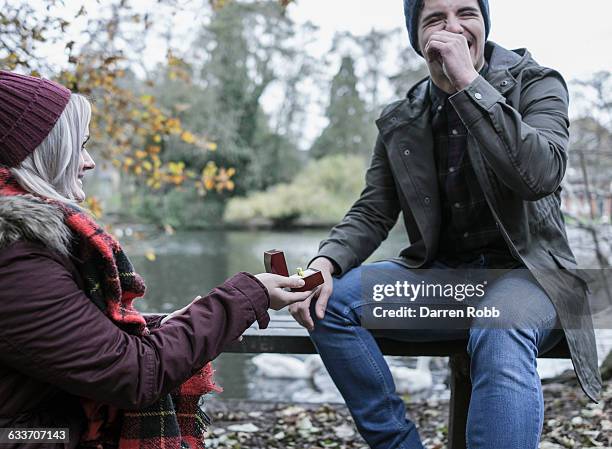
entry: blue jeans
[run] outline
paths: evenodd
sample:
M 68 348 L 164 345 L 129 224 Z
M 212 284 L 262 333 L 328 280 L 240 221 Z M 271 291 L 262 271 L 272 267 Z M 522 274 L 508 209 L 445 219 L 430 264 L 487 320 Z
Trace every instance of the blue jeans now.
M 340 278 L 334 279 L 334 289 L 323 320 L 318 320 L 312 311 L 315 327 L 311 333 L 311 337 L 328 371 L 345 400 L 360 433 L 372 449 L 423 449 L 422 444 L 414 423 L 407 418 L 404 403 L 395 391 L 395 385 L 388 366 L 374 338 L 381 335 L 414 344 L 423 341 L 466 340 L 471 362 L 472 395 L 469 409 L 466 438 L 469 449 L 537 449 L 543 423 L 543 397 L 536 365 L 537 354 L 552 348 L 563 336 L 562 330 L 556 328 L 557 316 L 551 301 L 527 270 L 510 270 L 490 282 L 482 301 L 481 306 L 493 306 L 503 304 L 504 313 L 513 312 L 522 317 L 528 316 L 529 328 L 497 327 L 480 326 L 477 318 L 469 328 L 378 330 L 368 330 L 360 325 L 360 315 L 363 307 L 372 301 L 362 292 L 363 270 L 373 267 L 384 272 L 388 269 L 394 273 L 387 281 L 396 281 L 399 271 L 403 279 L 418 285 L 423 279 L 423 270 L 412 270 L 391 262 L 380 262 L 354 268 Z M 481 258 L 473 267 L 486 267 L 485 259 Z M 448 268 L 437 262 L 433 268 Z

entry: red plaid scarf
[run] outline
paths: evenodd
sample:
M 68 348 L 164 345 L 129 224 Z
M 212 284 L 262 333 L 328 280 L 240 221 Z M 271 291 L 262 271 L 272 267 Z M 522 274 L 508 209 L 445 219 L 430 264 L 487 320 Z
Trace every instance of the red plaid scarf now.
M 86 399 L 81 399 L 88 421 L 88 426 L 81 439 L 81 447 L 101 449 L 111 448 L 128 449 L 152 449 L 156 448 L 175 449 L 204 449 L 204 432 L 209 420 L 199 406 L 200 398 L 207 393 L 222 390 L 213 383 L 213 370 L 211 364 L 207 364 L 203 369 L 157 403 L 139 411 L 125 411 Z M 133 300 L 144 295 L 146 286 L 141 276 L 135 272 L 132 265 L 117 241 L 100 227 L 86 212 L 75 206 L 53 200 L 40 198 L 46 202 L 55 205 L 64 214 L 64 221 L 73 234 L 73 255 L 83 262 L 78 268 L 85 283 L 85 292 L 94 304 L 101 310 L 119 327 L 132 334 L 145 336 L 149 333 L 144 318 L 132 305 Z M 0 196 L 24 195 L 28 193 L 20 186 L 7 168 L 0 166 Z

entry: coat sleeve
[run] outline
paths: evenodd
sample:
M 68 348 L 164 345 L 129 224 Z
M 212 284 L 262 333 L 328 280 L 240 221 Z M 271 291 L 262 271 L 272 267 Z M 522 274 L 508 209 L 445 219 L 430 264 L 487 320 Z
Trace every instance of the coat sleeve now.
M 564 177 L 567 161 L 567 150 L 569 138 L 568 95 L 566 84 L 559 73 L 547 68 L 532 69 L 523 76 L 519 106 L 511 107 L 500 93 L 481 76 L 466 88 L 450 97 L 450 101 L 458 113 L 469 132 L 478 142 L 485 160 L 501 181 L 525 200 L 535 201 L 556 191 Z
M 269 318 L 267 314 L 269 298 L 266 290 L 258 280 L 246 273 L 239 273 L 191 304 L 187 311 L 175 317 L 146 336 L 134 336 L 120 330 L 93 304 L 78 286 L 69 270 L 49 250 L 11 251 L 11 257 L 0 257 L 0 302 L 4 306 L 0 319 L 0 363 L 7 365 L 29 377 L 54 385 L 72 394 L 127 409 L 138 408 L 150 405 L 182 383 L 220 353 L 225 345 L 235 340 L 257 319 L 264 328 Z
M 332 229 L 327 239 L 321 242 L 318 253 L 316 257 L 327 257 L 335 263 L 338 272 L 333 274 L 339 275 L 360 264 L 386 239 L 389 231 L 395 224 L 399 216 L 400 208 L 395 182 L 390 167 L 386 149 L 382 140 L 379 135 L 376 143 L 370 165 L 366 173 L 366 185 L 359 198 L 352 206 L 341 222 Z

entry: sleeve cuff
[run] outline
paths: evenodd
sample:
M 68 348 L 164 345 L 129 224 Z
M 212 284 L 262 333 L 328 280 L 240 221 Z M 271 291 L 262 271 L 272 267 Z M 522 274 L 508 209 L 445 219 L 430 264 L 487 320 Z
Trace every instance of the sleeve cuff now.
M 240 272 L 235 275 L 228 281 L 230 285 L 240 291 L 247 299 L 253 308 L 259 328 L 264 330 L 268 326 L 270 319 L 268 312 L 270 304 L 270 300 L 268 292 L 266 288 L 256 277 L 249 273 L 245 272 Z
M 336 243 L 326 243 L 320 247 L 318 254 L 309 262 L 309 265 L 315 259 L 319 257 L 324 257 L 330 260 L 334 265 L 336 269 L 334 273 L 335 276 L 340 276 L 353 266 L 354 257 L 347 252 L 346 248 Z
M 467 128 L 487 114 L 487 111 L 500 101 L 505 103 L 505 98 L 490 84 L 482 77 L 482 76 L 478 76 L 473 82 L 464 89 L 450 96 L 449 100 Z

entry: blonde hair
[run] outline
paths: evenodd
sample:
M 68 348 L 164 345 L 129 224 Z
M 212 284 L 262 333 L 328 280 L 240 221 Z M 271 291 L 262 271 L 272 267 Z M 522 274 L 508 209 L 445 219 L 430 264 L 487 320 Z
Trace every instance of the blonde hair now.
M 91 116 L 91 107 L 88 101 L 84 96 L 77 94 L 72 94 L 68 103 L 55 125 L 42 143 L 17 167 L 11 169 L 12 173 L 23 188 L 33 194 L 69 203 L 79 202 L 85 199 L 79 196 L 81 189 L 78 183 L 78 177 L 80 154 Z

